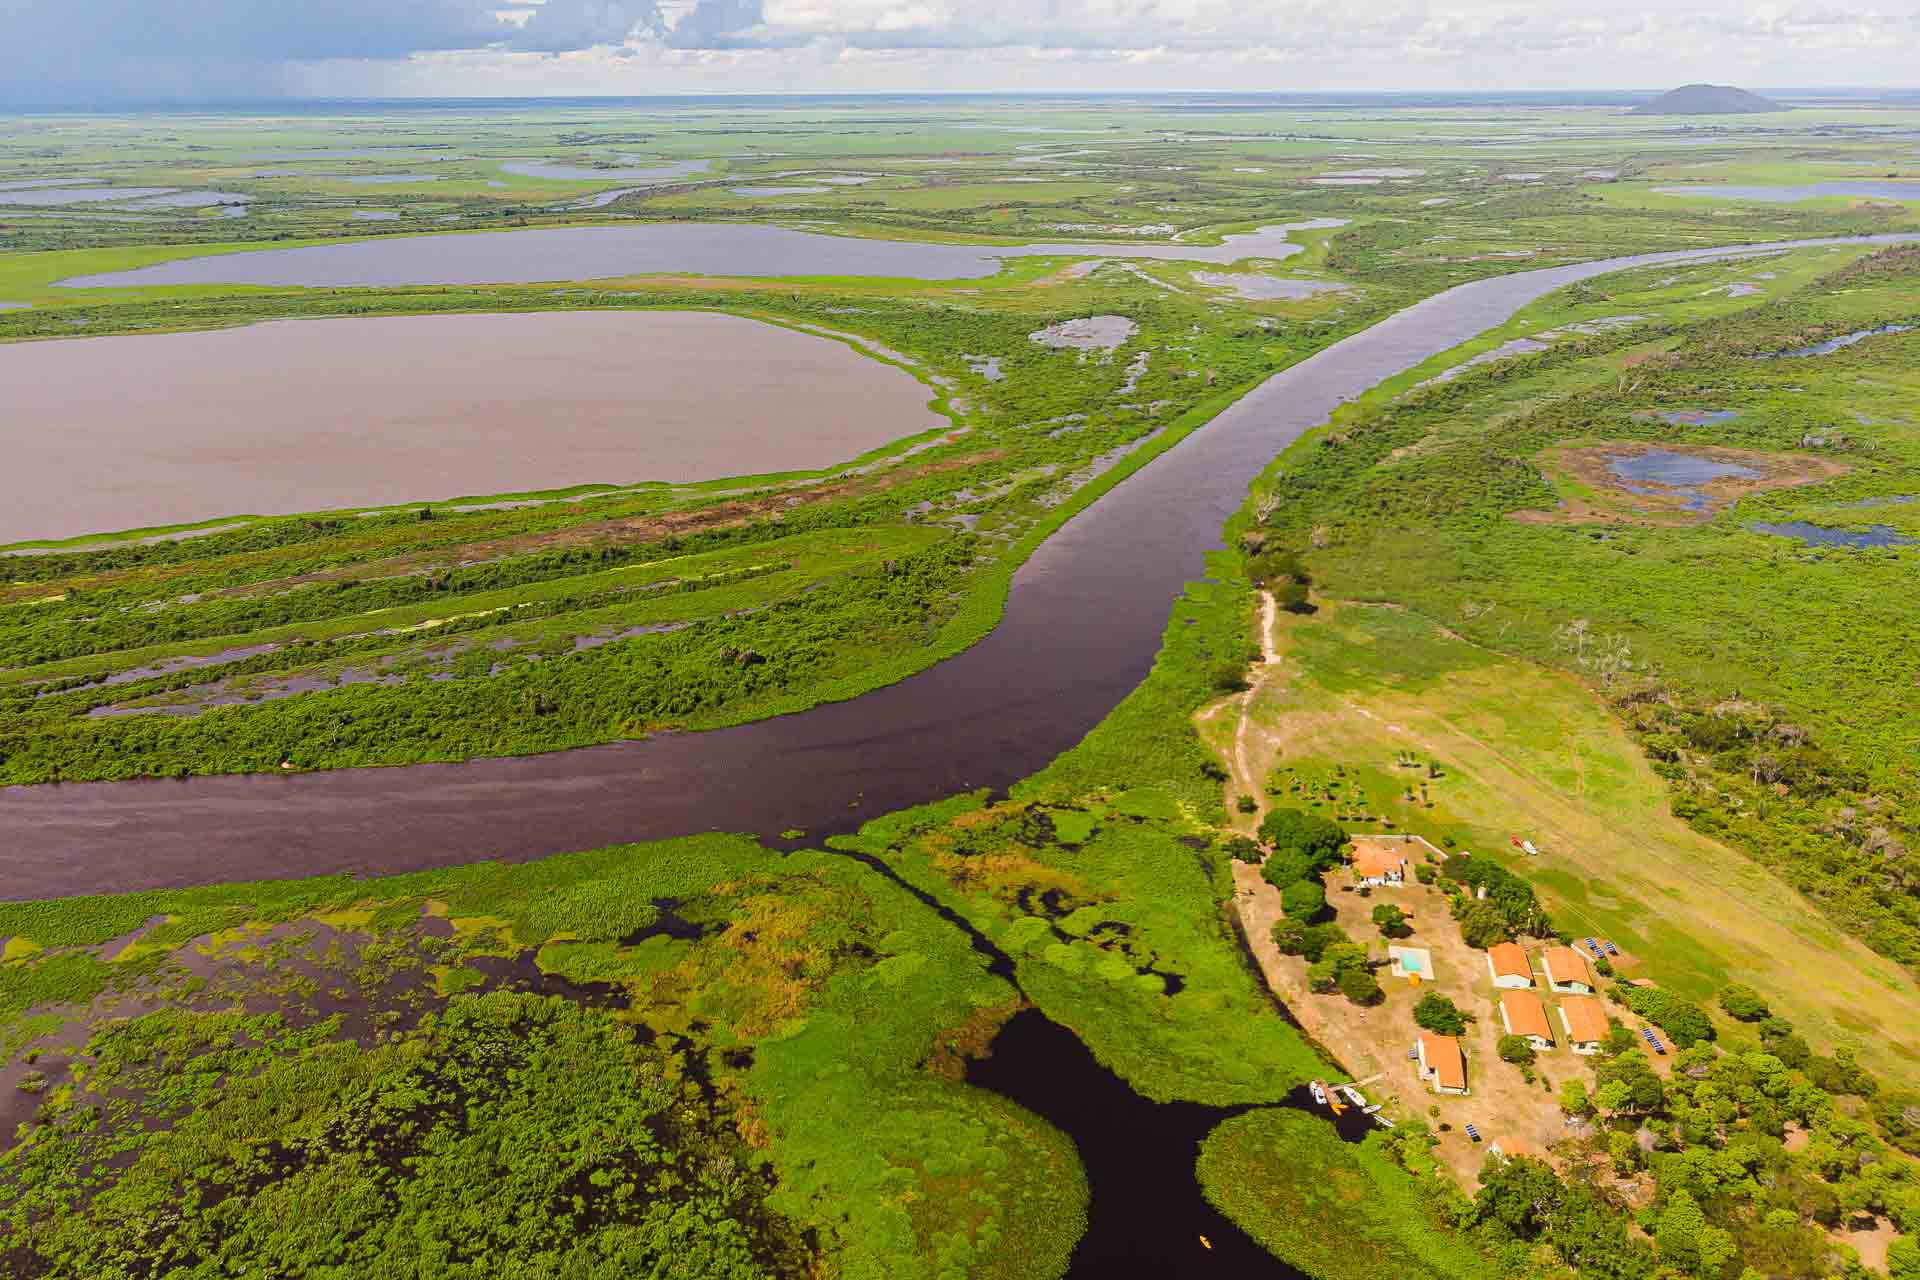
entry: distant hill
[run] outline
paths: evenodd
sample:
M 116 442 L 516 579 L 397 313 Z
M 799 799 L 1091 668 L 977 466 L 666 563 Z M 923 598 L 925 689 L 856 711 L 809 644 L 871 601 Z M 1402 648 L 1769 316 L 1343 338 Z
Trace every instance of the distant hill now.
M 1632 115 L 1689 115 L 1744 114 L 1783 111 L 1791 109 L 1754 93 L 1736 87 L 1705 84 L 1692 84 L 1676 89 L 1633 109 Z

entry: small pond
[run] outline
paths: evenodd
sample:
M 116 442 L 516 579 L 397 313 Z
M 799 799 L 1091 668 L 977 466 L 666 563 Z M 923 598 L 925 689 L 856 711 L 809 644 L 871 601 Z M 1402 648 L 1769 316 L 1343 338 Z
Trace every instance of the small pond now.
M 1804 521 L 1753 522 L 1745 526 L 1752 532 L 1795 539 L 1809 546 L 1842 546 L 1856 548 L 1875 548 L 1920 545 L 1920 541 L 1900 533 L 1889 526 L 1876 524 L 1864 530 L 1846 530 L 1827 527 Z
M 1763 359 L 1793 359 L 1817 357 L 1832 354 L 1874 337 L 1903 333 L 1913 330 L 1915 326 L 1903 324 L 1890 324 L 1848 334 L 1808 346 L 1757 357 Z
M 709 169 L 711 162 L 707 160 L 676 161 L 658 164 L 599 167 L 574 163 L 532 160 L 509 160 L 501 163 L 500 168 L 503 172 L 530 178 L 565 181 L 666 182 L 704 173 Z
M 1737 418 L 1740 414 L 1734 410 L 1711 410 L 1695 409 L 1669 412 L 1658 415 L 1662 420 L 1671 425 L 1716 425 Z
M 1689 510 L 1704 511 L 1710 506 L 1708 496 L 1698 491 L 1698 487 L 1719 479 L 1758 479 L 1764 474 L 1757 469 L 1698 456 L 1662 450 L 1652 450 L 1641 454 L 1612 456 L 1607 459 L 1607 468 L 1620 482 L 1620 487 L 1629 492 L 1650 496 L 1684 495 L 1684 504 Z

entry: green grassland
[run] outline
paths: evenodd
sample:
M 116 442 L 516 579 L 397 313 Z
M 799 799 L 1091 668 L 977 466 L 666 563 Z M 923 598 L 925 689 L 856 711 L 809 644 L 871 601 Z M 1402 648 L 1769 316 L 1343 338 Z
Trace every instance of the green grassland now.
M 1823 276 L 1712 320 L 1644 329 L 1558 345 L 1550 352 L 1484 367 L 1441 387 L 1353 407 L 1323 440 L 1280 464 L 1269 481 L 1282 498 L 1274 529 L 1304 547 L 1326 591 L 1346 598 L 1402 603 L 1478 642 L 1577 671 L 1613 699 L 1674 789 L 1676 812 L 1777 869 L 1849 930 L 1909 967 L 1920 961 L 1920 910 L 1912 891 L 1912 725 L 1905 691 L 1915 680 L 1904 600 L 1913 565 L 1910 549 L 1808 546 L 1751 529 L 1752 522 L 1802 519 L 1843 529 L 1920 530 L 1902 499 L 1920 491 L 1909 406 L 1915 345 L 1910 334 L 1888 334 L 1825 357 L 1753 358 L 1920 315 L 1920 264 L 1907 249 L 1854 260 L 1848 253 Z M 1697 521 L 1642 520 L 1618 503 L 1590 519 L 1561 503 L 1595 501 L 1540 465 L 1545 449 L 1582 440 L 1731 448 L 1826 459 L 1838 472 L 1818 482 L 1754 493 Z M 1609 307 L 1641 302 L 1597 281 L 1572 292 L 1581 303 L 1605 288 Z M 1668 418 L 1694 409 L 1735 414 L 1712 424 Z

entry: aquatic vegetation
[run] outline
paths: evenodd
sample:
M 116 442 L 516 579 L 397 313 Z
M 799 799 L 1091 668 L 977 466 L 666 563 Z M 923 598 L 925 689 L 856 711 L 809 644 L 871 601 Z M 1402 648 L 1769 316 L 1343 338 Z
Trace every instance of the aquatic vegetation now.
M 1262 1108 L 1223 1123 L 1204 1142 L 1197 1170 L 1209 1199 L 1283 1261 L 1320 1280 L 1367 1280 L 1386 1275 L 1450 1280 L 1499 1275 L 1499 1268 L 1454 1234 L 1442 1213 L 1443 1201 L 1386 1156 L 1379 1136 L 1356 1148 L 1340 1142 L 1322 1122 L 1293 1112 Z

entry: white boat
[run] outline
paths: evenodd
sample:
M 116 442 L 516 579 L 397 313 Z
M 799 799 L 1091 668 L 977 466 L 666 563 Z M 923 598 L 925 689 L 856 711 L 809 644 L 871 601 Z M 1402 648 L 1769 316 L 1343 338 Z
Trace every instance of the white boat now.
M 1370 1115 L 1374 1115 L 1381 1110 L 1381 1104 L 1374 1104 L 1363 1108 L 1363 1114 Z
M 1383 1114 L 1377 1113 L 1372 1117 L 1377 1124 L 1384 1128 L 1391 1129 L 1395 1127 L 1393 1122 Z
M 1364 1108 L 1368 1105 L 1365 1096 L 1352 1086 L 1341 1086 L 1341 1091 L 1354 1105 Z
M 1328 1100 L 1325 1088 L 1319 1081 L 1312 1081 L 1309 1086 L 1311 1095 L 1315 1103 L 1321 1105 L 1326 1105 Z

